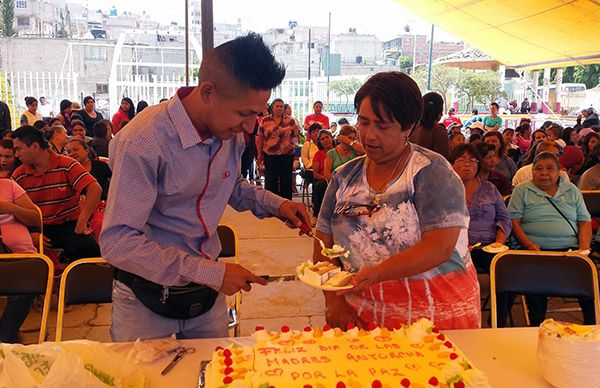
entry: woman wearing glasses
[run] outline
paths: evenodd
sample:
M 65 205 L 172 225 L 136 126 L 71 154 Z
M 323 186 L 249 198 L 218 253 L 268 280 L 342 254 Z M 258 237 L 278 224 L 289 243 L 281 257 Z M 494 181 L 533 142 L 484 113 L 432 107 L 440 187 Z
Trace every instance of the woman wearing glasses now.
M 330 325 L 344 328 L 351 323 L 363 327 L 371 322 L 390 328 L 425 317 L 444 329 L 479 328 L 481 324 L 479 290 L 476 273 L 468 252 L 468 215 L 463 184 L 443 156 L 408 142 L 408 135 L 421 116 L 423 104 L 419 88 L 411 78 L 399 72 L 387 72 L 374 75 L 358 91 L 355 98 L 360 138 L 367 156 L 354 159 L 337 170 L 326 192 L 319 216 L 316 234 L 330 247 L 334 242 L 350 250 L 349 258 L 342 258 L 340 263 L 345 269 L 357 273 L 352 281 L 354 288 L 339 293 L 325 292 L 327 321 Z M 314 252 L 314 260 L 324 260 L 317 243 Z
M 483 159 L 479 150 L 481 146 L 490 146 L 486 144 L 480 144 L 476 146 L 471 144 L 464 144 L 457 147 L 450 157 L 450 162 L 454 170 L 461 179 L 465 188 L 465 194 L 470 217 L 469 230 L 469 245 L 473 246 L 479 243 L 479 247 L 472 250 L 471 255 L 474 264 L 480 273 L 489 273 L 490 265 L 494 255 L 483 251 L 481 247 L 494 243 L 504 244 L 506 238 L 511 234 L 512 222 L 503 199 L 495 185 L 491 182 L 481 178 L 478 173 L 482 165 Z

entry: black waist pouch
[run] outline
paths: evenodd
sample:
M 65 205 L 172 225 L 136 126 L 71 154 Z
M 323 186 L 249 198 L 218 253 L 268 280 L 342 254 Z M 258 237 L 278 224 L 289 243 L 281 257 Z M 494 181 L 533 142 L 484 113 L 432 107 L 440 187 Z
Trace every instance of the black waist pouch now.
M 213 306 L 219 293 L 215 290 L 207 286 L 191 283 L 185 286 L 177 287 L 167 287 L 154 283 L 134 274 L 115 268 L 114 271 L 114 278 L 126 285 L 131 289 L 141 303 L 155 313 L 164 317 L 175 319 L 189 319 L 197 317 L 209 311 Z

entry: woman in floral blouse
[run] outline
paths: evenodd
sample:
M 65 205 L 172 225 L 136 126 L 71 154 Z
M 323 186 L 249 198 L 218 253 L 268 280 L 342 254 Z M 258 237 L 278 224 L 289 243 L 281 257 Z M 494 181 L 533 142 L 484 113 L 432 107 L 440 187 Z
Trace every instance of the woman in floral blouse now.
M 284 114 L 284 101 L 278 98 L 272 102 L 270 109 L 272 113 L 264 118 L 258 132 L 258 142 L 257 140 L 258 154 L 257 161 L 260 166 L 264 166 L 265 184 L 266 189 L 284 198 L 292 200 L 292 176 L 295 148 L 298 143 L 299 128 L 295 119 Z
M 428 318 L 442 329 L 480 328 L 481 319 L 478 280 L 467 248 L 469 219 L 465 199 L 465 191 L 460 179 L 443 156 L 407 141 L 408 136 L 420 117 L 423 105 L 419 88 L 409 76 L 398 72 L 386 72 L 374 75 L 358 91 L 355 98 L 360 139 L 366 151 L 366 156 L 356 158 L 338 169 L 327 189 L 317 224 L 317 234 L 329 247 L 335 242 L 349 250 L 350 254 L 338 263 L 346 270 L 357 273 L 352 280 L 353 288 L 337 293 L 325 291 L 326 319 L 330 325 L 344 328 L 350 323 L 363 327 L 371 323 L 389 328 L 411 323 L 422 317 Z M 315 243 L 314 260 L 324 260 L 319 246 Z

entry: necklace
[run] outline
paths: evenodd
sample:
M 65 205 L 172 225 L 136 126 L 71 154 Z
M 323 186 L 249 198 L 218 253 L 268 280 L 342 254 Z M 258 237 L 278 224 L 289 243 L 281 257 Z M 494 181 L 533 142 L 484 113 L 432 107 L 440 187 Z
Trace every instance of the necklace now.
M 392 179 L 395 175 L 399 165 L 401 161 L 403 161 L 405 157 L 407 149 L 409 148 L 408 143 L 406 143 L 405 148 L 402 152 L 397 161 L 390 175 L 378 188 L 374 189 L 374 197 L 371 202 L 372 205 L 379 206 L 381 205 L 381 201 L 384 194 L 387 189 L 387 186 Z M 367 168 L 367 173 L 369 171 Z

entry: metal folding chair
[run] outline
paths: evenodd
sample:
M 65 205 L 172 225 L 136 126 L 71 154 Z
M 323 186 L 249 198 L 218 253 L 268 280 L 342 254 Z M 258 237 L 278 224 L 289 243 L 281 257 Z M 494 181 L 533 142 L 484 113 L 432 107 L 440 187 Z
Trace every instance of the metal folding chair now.
M 598 282 L 598 276 L 596 267 L 590 259 L 576 252 L 560 252 L 544 251 L 540 252 L 515 250 L 502 253 L 495 256 L 491 265 L 490 284 L 490 290 L 492 297 L 492 328 L 497 328 L 497 294 L 502 293 L 506 294 L 580 298 L 585 297 L 594 299 L 596 323 L 600 323 L 600 316 Z
M 105 259 L 99 257 L 97 258 L 86 258 L 77 260 L 69 264 L 63 272 L 60 281 L 56 331 L 56 341 L 61 341 L 64 315 L 65 304 L 89 304 L 112 303 L 113 268 L 107 264 Z
M 221 244 L 221 250 L 219 258 L 232 258 L 236 264 L 239 264 L 238 245 L 238 237 L 236 231 L 232 226 L 225 224 L 219 224 L 217 230 L 217 231 Z M 240 315 L 241 299 L 242 295 L 241 292 L 237 292 L 234 296 L 234 302 L 228 307 L 229 327 L 233 329 L 234 334 L 237 338 L 240 334 Z
M 54 268 L 53 262 L 46 256 L 42 254 L 0 254 L 0 295 L 44 295 L 44 299 L 40 327 L 39 338 L 38 343 L 44 342 L 47 328 L 47 322 L 50 306 L 53 282 Z

